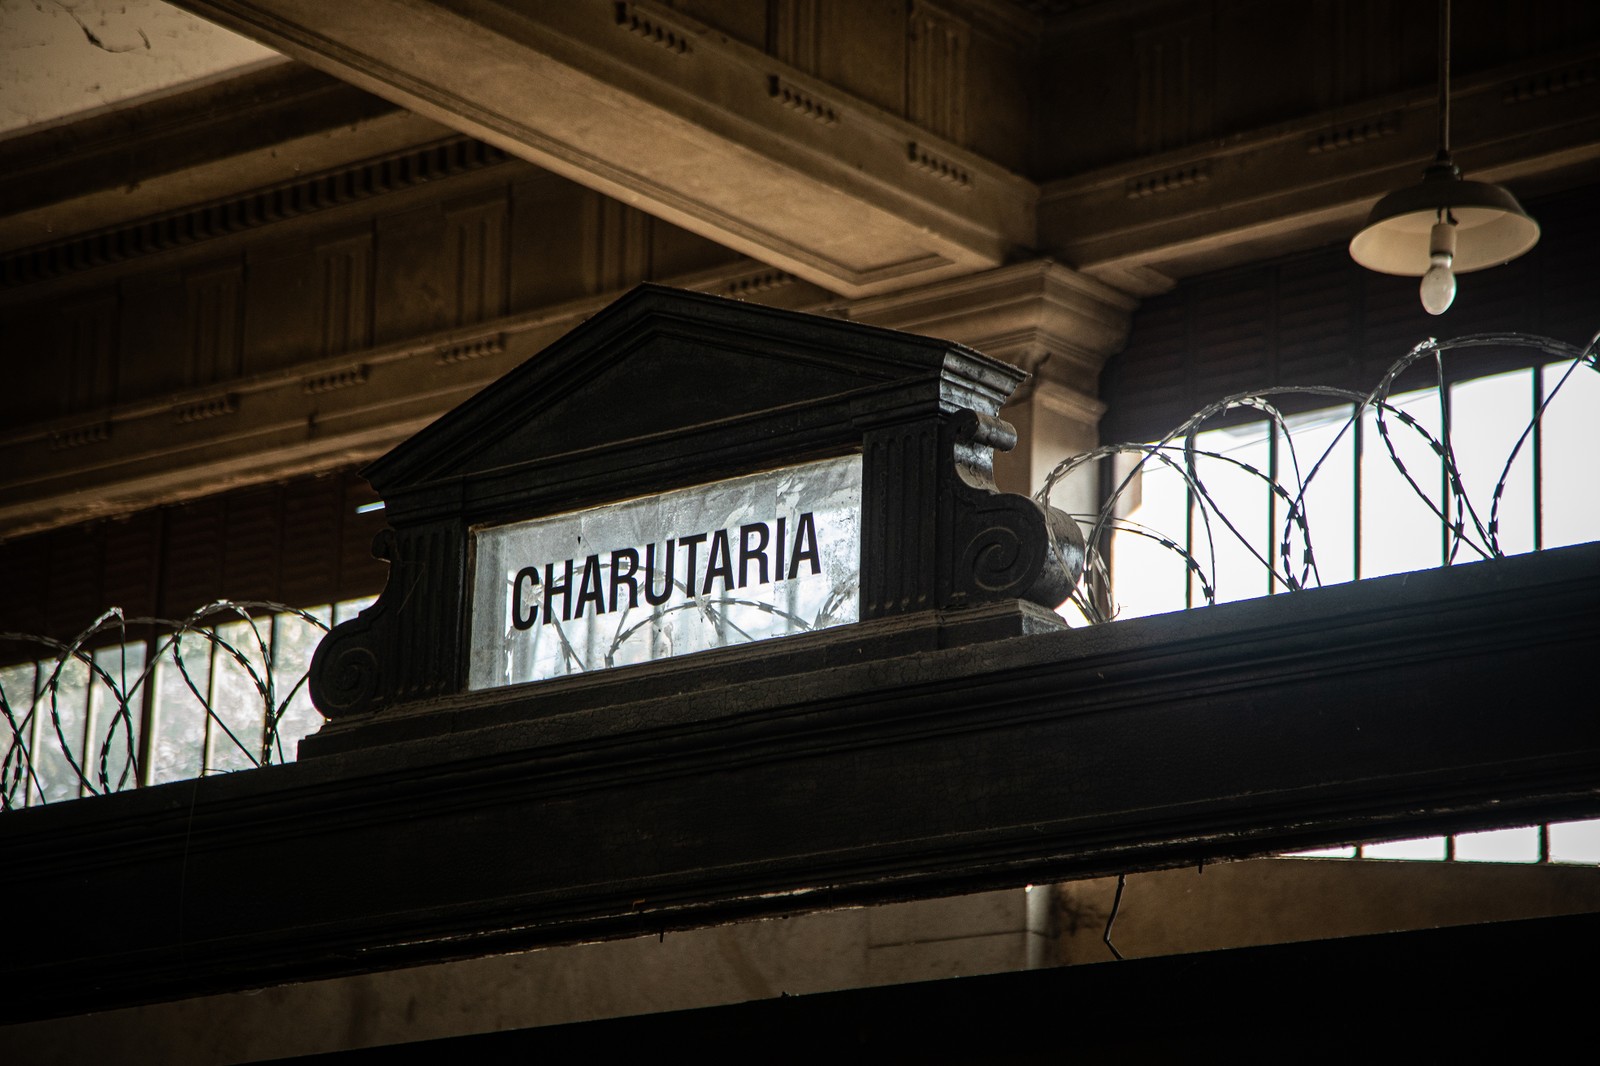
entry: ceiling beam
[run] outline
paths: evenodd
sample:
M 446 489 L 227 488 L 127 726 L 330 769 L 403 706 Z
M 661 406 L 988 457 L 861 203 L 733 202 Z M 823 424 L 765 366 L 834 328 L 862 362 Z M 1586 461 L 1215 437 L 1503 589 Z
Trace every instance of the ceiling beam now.
M 1085 273 L 1138 297 L 1164 292 L 1178 279 L 1350 239 L 1382 194 L 1417 183 L 1436 150 L 1436 101 L 1423 91 L 1372 98 L 1237 135 L 1138 158 L 1044 184 L 1039 205 L 1039 244 Z M 1600 81 L 1586 52 L 1516 62 L 1461 81 L 1453 92 L 1454 157 L 1469 179 L 1510 183 L 1524 197 L 1600 180 Z
M 140 219 L 151 218 L 373 157 L 454 136 L 453 131 L 302 65 L 282 61 L 189 90 L 0 141 L 0 253 L 33 248 Z
M 634 2 L 513 5 L 497 0 L 378 0 L 353 6 L 310 0 L 183 0 L 183 6 L 410 109 L 844 296 L 880 293 L 998 265 L 1033 236 L 1036 186 L 987 160 L 664 6 Z

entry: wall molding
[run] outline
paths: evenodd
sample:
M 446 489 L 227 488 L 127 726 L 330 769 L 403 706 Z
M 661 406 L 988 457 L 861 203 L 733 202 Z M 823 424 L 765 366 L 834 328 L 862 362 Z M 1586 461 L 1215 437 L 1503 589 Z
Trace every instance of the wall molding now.
M 202 398 L 185 400 L 175 399 L 172 404 L 171 411 L 175 421 L 180 424 L 190 424 L 238 413 L 238 396 L 230 392 Z
M 1208 159 L 1158 172 L 1127 179 L 1125 193 L 1128 199 L 1138 199 L 1209 183 L 1211 179 L 1212 162 Z
M 970 30 L 966 22 L 938 6 L 917 0 L 908 13 L 908 37 L 906 59 L 906 115 L 910 121 L 944 139 L 960 144 L 966 139 L 968 58 L 970 51 Z
M 405 151 L 258 190 L 251 193 L 19 251 L 0 258 L 0 289 L 20 287 L 71 273 L 91 269 L 239 233 L 507 162 L 511 157 L 503 150 L 466 137 L 456 137 L 418 149 Z
M 59 451 L 81 447 L 106 441 L 110 438 L 111 427 L 108 419 L 95 422 L 52 431 L 50 435 L 50 450 Z
M 815 95 L 777 74 L 768 76 L 768 92 L 770 97 L 782 105 L 826 126 L 836 125 L 839 121 L 839 112 L 835 107 L 822 101 Z
M 618 27 L 629 31 L 677 55 L 685 55 L 693 51 L 691 37 L 699 35 L 667 19 L 660 13 L 643 9 L 640 5 L 626 0 L 618 0 L 615 4 L 615 22 Z
M 756 272 L 729 280 L 718 287 L 719 294 L 734 298 L 747 298 L 782 287 L 793 285 L 799 280 L 796 276 L 781 270 L 771 269 Z
M 1345 149 L 1392 136 L 1399 130 L 1401 116 L 1399 111 L 1392 111 L 1384 114 L 1333 126 L 1307 136 L 1307 153 L 1313 155 Z
M 1521 78 L 1506 84 L 1503 91 L 1502 100 L 1505 105 L 1514 105 L 1585 87 L 1600 80 L 1600 61 L 1591 60 L 1586 62 Z
M 311 376 L 305 379 L 303 390 L 307 395 L 315 395 L 366 384 L 368 380 L 370 367 L 363 363 L 345 368 Z
M 491 355 L 498 355 L 504 352 L 506 343 L 506 332 L 496 332 L 491 334 L 464 340 L 443 346 L 437 350 L 434 359 L 435 365 L 451 365 L 470 361 Z
M 908 161 L 913 166 L 935 177 L 963 189 L 970 189 L 973 181 L 971 172 L 959 164 L 932 151 L 924 144 L 913 141 L 907 144 Z

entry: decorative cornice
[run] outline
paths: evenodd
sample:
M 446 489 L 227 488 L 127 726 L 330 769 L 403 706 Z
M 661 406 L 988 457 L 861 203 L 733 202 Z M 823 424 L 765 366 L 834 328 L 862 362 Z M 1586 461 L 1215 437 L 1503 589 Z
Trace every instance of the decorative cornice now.
M 629 31 L 675 54 L 683 55 L 693 51 L 690 39 L 694 34 L 680 24 L 676 24 L 659 12 L 642 9 L 640 5 L 626 0 L 619 0 L 615 4 L 615 22 L 618 27 Z
M 817 96 L 775 73 L 768 77 L 768 95 L 782 105 L 798 112 L 824 125 L 830 126 L 839 123 L 839 114 L 836 108 L 820 100 Z
M 407 151 L 257 190 L 248 194 L 45 245 L 34 246 L 0 258 L 0 288 L 20 287 L 75 271 L 89 269 L 237 233 L 503 163 L 511 157 L 504 151 L 470 138 L 458 137 L 423 148 Z
M 720 286 L 720 294 L 735 298 L 748 298 L 774 289 L 795 284 L 799 280 L 793 275 L 778 269 L 766 269 L 745 276 L 733 278 Z
M 969 170 L 957 163 L 933 152 L 924 144 L 915 141 L 907 143 L 907 153 L 910 164 L 942 180 L 962 188 L 970 188 L 972 184 L 972 176 Z
M 1401 113 L 1394 111 L 1353 122 L 1336 125 L 1307 136 L 1307 153 L 1318 154 L 1344 149 L 1391 136 L 1399 130 Z
M 1211 182 L 1212 163 L 1207 159 L 1169 169 L 1128 179 L 1125 189 L 1127 199 L 1139 199 Z
M 304 380 L 303 391 L 309 396 L 366 384 L 370 367 L 363 363 L 314 375 Z
M 495 332 L 449 344 L 438 349 L 433 360 L 438 365 L 448 365 L 471 361 L 490 355 L 497 355 L 503 353 L 505 349 L 506 336 L 505 332 Z
M 1501 98 L 1506 105 L 1518 104 L 1590 85 L 1600 79 L 1600 61 L 1591 60 L 1563 68 L 1521 78 L 1506 84 Z
M 49 445 L 51 451 L 60 451 L 103 442 L 110 438 L 110 421 L 101 421 L 51 431 Z
M 238 397 L 233 393 L 229 392 L 196 399 L 174 399 L 171 409 L 175 421 L 180 424 L 189 424 L 238 413 Z

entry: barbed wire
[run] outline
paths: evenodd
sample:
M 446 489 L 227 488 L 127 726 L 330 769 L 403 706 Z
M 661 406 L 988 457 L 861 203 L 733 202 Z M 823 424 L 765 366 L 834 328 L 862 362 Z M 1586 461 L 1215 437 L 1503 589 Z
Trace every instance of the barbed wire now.
M 1110 621 L 1117 615 L 1106 548 L 1113 532 L 1150 540 L 1178 557 L 1208 605 L 1216 602 L 1218 538 L 1236 540 L 1285 590 L 1296 591 L 1321 584 L 1306 505 L 1307 492 L 1337 448 L 1371 411 L 1390 463 L 1446 531 L 1446 565 L 1467 549 L 1486 559 L 1504 557 L 1500 536 L 1500 509 L 1514 465 L 1547 410 L 1579 367 L 1600 372 L 1600 333 L 1582 349 L 1555 339 L 1517 333 L 1490 333 L 1421 342 L 1389 367 L 1370 393 L 1329 386 L 1284 386 L 1233 394 L 1204 407 L 1156 442 L 1107 445 L 1066 459 L 1051 471 L 1035 498 L 1048 508 L 1052 493 L 1071 476 L 1125 456 L 1135 457 L 1094 515 L 1072 515 L 1087 527 L 1088 558 L 1070 599 L 1092 625 Z M 1438 436 L 1392 401 L 1397 382 L 1414 364 L 1431 359 L 1441 404 L 1446 403 L 1445 357 L 1452 352 L 1485 348 L 1534 349 L 1552 360 L 1572 362 L 1545 393 L 1505 459 L 1486 508 L 1468 493 L 1456 455 L 1449 418 L 1441 417 Z M 1201 459 L 1217 461 L 1254 479 L 1286 509 L 1276 553 L 1264 552 L 1240 530 L 1200 473 Z M 1130 493 L 1151 464 L 1176 474 L 1192 501 L 1201 536 L 1177 535 L 1131 519 L 1123 512 Z M 1212 421 L 1236 409 L 1253 409 L 1264 417 L 1288 454 L 1276 472 L 1263 471 L 1248 462 L 1200 446 L 1199 437 Z M 1304 474 L 1292 427 L 1280 407 L 1290 398 L 1313 398 L 1326 407 L 1349 404 L 1351 414 Z M 1447 490 L 1437 502 L 1417 481 L 1401 457 L 1391 421 L 1417 437 L 1439 460 Z
M 144 726 L 158 664 L 170 663 L 204 714 L 206 731 L 217 730 L 218 742 L 230 745 L 229 754 L 253 767 L 287 761 L 279 726 L 307 683 L 310 653 L 283 678 L 272 632 L 279 619 L 294 618 L 325 634 L 329 624 L 308 611 L 276 602 L 218 600 L 180 619 L 125 617 L 120 607 L 107 610 L 69 643 L 34 634 L 0 633 L 0 662 L 15 664 L 0 673 L 0 714 L 6 729 L 0 736 L 0 810 L 47 801 L 47 792 L 64 789 L 86 795 L 117 792 L 143 781 L 139 730 Z M 219 657 L 242 672 L 255 696 L 253 704 L 223 706 L 212 680 Z M 81 737 L 69 737 L 66 721 L 73 709 L 62 704 L 72 671 L 88 677 L 81 696 L 86 725 Z M 54 770 L 40 771 L 47 751 L 60 757 L 68 771 L 68 781 L 45 781 Z M 103 733 L 91 735 L 95 693 L 111 704 Z M 242 737 L 235 724 L 248 713 L 254 726 L 259 710 L 260 742 Z M 6 691 L 4 674 L 20 677 L 32 672 L 29 692 Z M 115 655 L 114 672 L 100 661 L 109 652 Z M 243 641 L 223 636 L 224 629 L 238 629 Z M 198 660 L 205 659 L 205 675 L 197 684 Z M 201 773 L 210 769 L 202 757 Z
M 1105 547 L 1114 532 L 1149 540 L 1177 556 L 1207 605 L 1217 600 L 1218 540 L 1235 540 L 1283 588 L 1294 591 L 1322 584 L 1306 502 L 1308 490 L 1346 436 L 1371 412 L 1389 461 L 1446 532 L 1448 564 L 1466 550 L 1485 558 L 1501 558 L 1500 512 L 1512 469 L 1545 413 L 1579 367 L 1600 372 L 1600 334 L 1582 349 L 1549 338 L 1503 333 L 1424 341 L 1394 363 L 1370 393 L 1328 386 L 1276 387 L 1231 395 L 1205 407 L 1156 442 L 1107 445 L 1068 459 L 1052 470 L 1036 497 L 1045 506 L 1066 479 L 1101 462 L 1133 457 L 1097 513 L 1075 517 L 1088 527 L 1088 559 L 1071 598 L 1091 624 L 1109 621 L 1116 615 Z M 222 745 L 232 761 L 255 767 L 287 760 L 280 726 L 307 684 L 309 649 L 286 677 L 274 632 L 278 619 L 293 618 L 326 633 L 329 624 L 309 611 L 274 602 L 218 600 L 181 619 L 129 618 L 113 607 L 69 642 L 31 634 L 0 633 L 0 679 L 0 746 L 0 810 L 47 801 L 49 792 L 92 795 L 119 791 L 149 780 L 150 743 L 140 733 L 148 727 L 157 667 L 168 662 L 203 713 L 208 751 Z M 1449 418 L 1441 418 L 1437 435 L 1392 401 L 1397 382 L 1412 365 L 1431 359 L 1442 402 L 1447 382 L 1443 362 L 1450 353 L 1477 348 L 1523 348 L 1570 364 L 1543 396 L 1507 455 L 1487 504 L 1469 495 L 1456 455 Z M 1285 511 L 1278 543 L 1264 550 L 1242 532 L 1201 473 L 1202 459 L 1255 480 Z M 1194 505 L 1199 536 L 1173 534 L 1119 513 L 1144 471 L 1151 466 L 1176 474 Z M 1200 435 L 1212 421 L 1236 409 L 1253 409 L 1267 421 L 1284 446 L 1272 472 L 1200 444 Z M 1316 460 L 1304 465 L 1282 402 L 1291 397 L 1350 407 L 1350 414 Z M 696 610 L 728 625 L 727 609 L 738 606 L 773 613 L 802 631 L 824 624 L 840 606 L 831 599 L 817 619 L 805 620 L 769 604 L 733 599 L 712 602 L 700 597 L 673 610 Z M 1407 467 L 1395 439 L 1401 432 L 1413 435 L 1439 460 L 1446 489 L 1436 502 Z M 247 680 L 248 706 L 218 700 L 217 664 L 229 664 Z M 613 663 L 621 645 L 648 622 L 623 623 L 613 635 L 603 661 Z M 73 698 L 84 718 L 80 737 L 68 736 Z M 92 736 L 96 694 L 103 703 L 100 731 Z M 199 773 L 213 771 L 220 760 L 202 755 Z M 41 770 L 47 754 L 59 756 L 60 765 Z M 16 691 L 22 676 L 30 678 L 26 693 Z M 237 726 L 248 710 L 250 732 Z M 302 699 L 306 713 L 321 718 Z

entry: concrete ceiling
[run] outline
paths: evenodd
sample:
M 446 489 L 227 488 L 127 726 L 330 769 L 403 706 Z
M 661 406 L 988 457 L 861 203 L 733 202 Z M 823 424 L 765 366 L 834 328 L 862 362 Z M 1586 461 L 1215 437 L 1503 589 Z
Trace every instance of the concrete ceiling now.
M 159 0 L 0 0 L 0 137 L 42 125 L 85 117 L 89 113 L 144 97 L 190 87 L 204 80 L 234 75 L 246 68 L 285 61 L 280 53 Z

